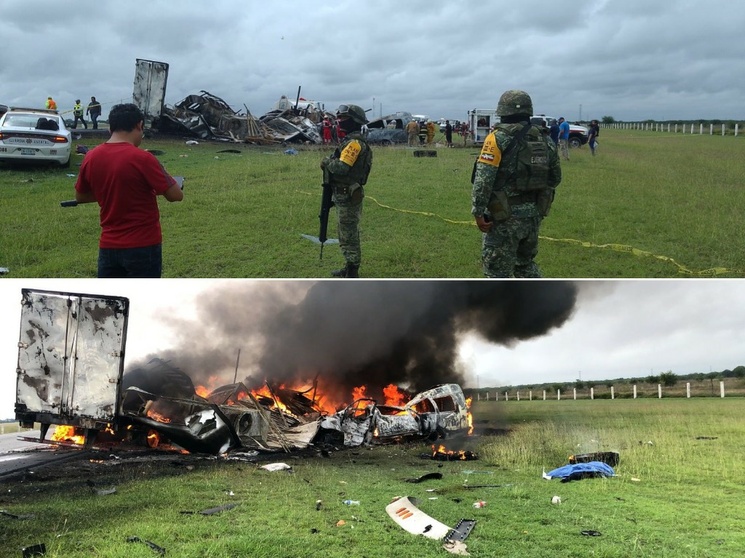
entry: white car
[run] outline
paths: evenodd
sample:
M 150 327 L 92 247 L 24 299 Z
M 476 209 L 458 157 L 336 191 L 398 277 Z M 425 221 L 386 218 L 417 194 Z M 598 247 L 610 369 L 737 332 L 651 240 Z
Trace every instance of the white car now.
M 37 163 L 55 163 L 63 167 L 69 167 L 72 150 L 71 132 L 67 128 L 62 117 L 55 110 L 18 108 L 11 107 L 0 119 L 0 161 L 10 162 L 27 161 Z

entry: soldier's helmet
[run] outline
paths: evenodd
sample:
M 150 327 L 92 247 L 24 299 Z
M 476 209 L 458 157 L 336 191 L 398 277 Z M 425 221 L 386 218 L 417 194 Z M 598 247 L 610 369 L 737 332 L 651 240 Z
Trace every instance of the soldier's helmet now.
M 355 122 L 360 125 L 368 123 L 364 110 L 360 106 L 352 104 L 341 104 L 337 110 L 337 117 L 344 117 L 351 118 Z
M 533 110 L 532 99 L 525 91 L 519 90 L 508 90 L 503 93 L 498 102 L 497 111 L 497 116 L 507 116 L 521 114 L 533 115 Z

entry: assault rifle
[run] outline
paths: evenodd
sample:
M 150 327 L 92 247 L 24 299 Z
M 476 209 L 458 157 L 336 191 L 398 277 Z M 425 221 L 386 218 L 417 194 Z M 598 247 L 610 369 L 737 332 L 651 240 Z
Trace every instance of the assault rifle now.
M 319 259 L 322 259 L 324 243 L 328 240 L 327 234 L 329 213 L 334 204 L 332 198 L 332 193 L 333 193 L 329 178 L 329 174 L 324 168 L 323 175 L 323 181 L 322 186 L 323 190 L 319 217 L 320 223 L 318 240 L 319 239 L 321 246 Z

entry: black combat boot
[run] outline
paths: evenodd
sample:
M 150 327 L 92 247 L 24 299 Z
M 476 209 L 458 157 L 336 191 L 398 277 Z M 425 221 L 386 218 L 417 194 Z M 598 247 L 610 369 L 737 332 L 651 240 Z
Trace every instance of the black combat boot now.
M 347 263 L 343 268 L 331 272 L 332 277 L 341 278 L 359 278 L 358 269 L 359 271 L 359 265 L 354 265 Z

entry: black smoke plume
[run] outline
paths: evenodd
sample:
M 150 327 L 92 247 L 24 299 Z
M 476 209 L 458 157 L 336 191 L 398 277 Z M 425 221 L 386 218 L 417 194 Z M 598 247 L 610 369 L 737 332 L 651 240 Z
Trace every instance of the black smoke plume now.
M 236 282 L 205 293 L 198 301 L 197 319 L 185 322 L 169 321 L 170 325 L 178 327 L 183 339 L 180 345 L 151 356 L 169 360 L 188 374 L 197 383 L 207 383 L 207 378 L 217 376 L 222 384 L 233 382 L 239 349 L 240 359 L 236 378 L 250 385 L 266 381 L 277 383 L 318 378 L 320 383 L 348 393 L 353 386 L 366 385 L 374 392 L 391 383 L 419 391 L 440 383 L 464 383 L 464 371 L 458 368 L 457 352 L 459 339 L 466 333 L 476 334 L 488 341 L 508 346 L 543 334 L 563 324 L 573 313 L 577 296 L 577 286 L 572 282 L 546 281 L 327 281 L 314 283 L 297 282 Z

